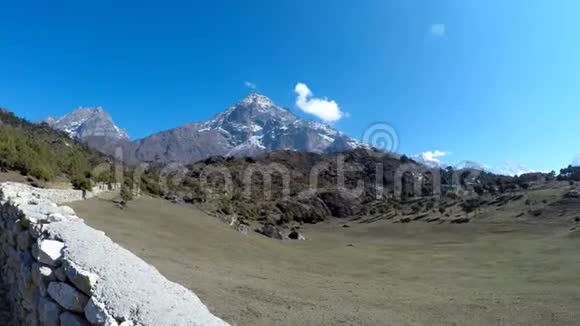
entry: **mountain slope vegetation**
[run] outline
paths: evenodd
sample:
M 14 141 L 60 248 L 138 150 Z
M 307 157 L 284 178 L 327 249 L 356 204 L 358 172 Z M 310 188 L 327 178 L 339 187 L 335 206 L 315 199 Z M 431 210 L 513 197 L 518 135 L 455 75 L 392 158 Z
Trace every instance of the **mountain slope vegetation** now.
M 98 165 L 107 161 L 105 156 L 94 151 L 85 145 L 68 137 L 66 133 L 54 130 L 46 124 L 34 124 L 16 116 L 8 110 L 0 109 L 0 168 L 4 171 L 17 171 L 22 174 L 34 177 L 41 181 L 51 181 L 58 177 L 65 177 L 71 181 L 76 188 L 89 188 L 93 169 Z

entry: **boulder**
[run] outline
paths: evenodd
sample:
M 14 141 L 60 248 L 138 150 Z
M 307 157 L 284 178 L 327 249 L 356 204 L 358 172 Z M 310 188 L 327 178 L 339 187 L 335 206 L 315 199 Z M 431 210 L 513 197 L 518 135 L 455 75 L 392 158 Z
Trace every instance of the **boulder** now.
M 94 298 L 91 298 L 85 308 L 85 315 L 87 319 L 92 325 L 103 326 L 118 326 L 118 324 L 114 318 L 108 313 L 105 306 Z
M 194 203 L 194 199 L 195 199 L 192 193 L 187 193 L 189 194 L 185 194 L 182 199 L 183 199 L 184 204 L 185 203 Z
M 95 274 L 84 270 L 75 264 L 71 262 L 65 262 L 64 266 L 64 270 L 65 274 L 70 281 L 80 290 L 86 295 L 91 296 L 95 288 L 98 278 L 99 277 Z
M 242 233 L 244 235 L 248 235 L 250 229 L 249 225 L 241 223 L 237 225 L 237 228 L 238 232 Z
M 282 240 L 283 238 L 282 234 L 278 228 L 272 224 L 266 224 L 257 230 L 257 232 L 265 236 L 273 239 Z
M 298 240 L 302 241 L 306 240 L 305 236 L 303 234 L 296 230 L 294 230 L 289 233 L 288 238 L 292 240 Z
M 333 216 L 340 218 L 350 217 L 354 215 L 354 210 L 352 209 L 356 206 L 353 200 L 346 194 L 342 192 L 338 191 L 327 191 L 329 192 L 324 192 L 318 195 L 320 198 L 328 208 Z
M 282 215 L 282 221 L 285 222 L 294 221 L 308 223 L 315 223 L 323 221 L 331 216 L 331 212 L 321 199 L 315 196 L 298 199 L 294 198 L 282 201 L 277 204 L 278 209 Z
M 61 306 L 67 310 L 79 313 L 83 313 L 85 307 L 89 300 L 89 298 L 75 288 L 65 283 L 59 282 L 51 282 L 48 287 L 48 292 L 49 296 Z

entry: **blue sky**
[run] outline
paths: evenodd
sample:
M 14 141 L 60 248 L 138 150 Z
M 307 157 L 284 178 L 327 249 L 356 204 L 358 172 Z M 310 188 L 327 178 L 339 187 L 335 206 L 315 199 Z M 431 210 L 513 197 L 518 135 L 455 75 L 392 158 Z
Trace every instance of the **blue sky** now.
M 354 2 L 345 0 L 311 1 L 167 1 L 105 1 L 83 1 L 33 2 L 1 1 L 0 6 L 0 104 L 31 120 L 61 115 L 79 106 L 103 106 L 134 139 L 192 121 L 208 119 L 243 97 L 250 89 L 244 84 L 249 81 L 279 104 L 299 112 L 295 87 L 301 81 L 317 96 L 335 101 L 343 115 L 334 126 L 358 139 L 372 122 L 386 121 L 397 130 L 400 141 L 399 151 L 410 154 L 439 150 L 452 153 L 442 159 L 452 162 L 468 159 L 494 166 L 507 161 L 520 162 L 535 169 L 550 170 L 568 164 L 580 150 L 580 22 L 577 18 L 580 2 L 572 0 L 546 1 L 520 0 L 406 1 L 371 0 Z M 317 118 L 300 111 L 304 117 Z

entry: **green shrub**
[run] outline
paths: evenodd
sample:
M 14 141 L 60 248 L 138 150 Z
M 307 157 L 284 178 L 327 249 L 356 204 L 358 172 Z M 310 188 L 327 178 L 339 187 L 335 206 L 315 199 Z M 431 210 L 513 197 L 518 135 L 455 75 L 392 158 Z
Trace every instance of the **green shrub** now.
M 45 124 L 34 124 L 19 118 L 10 112 L 0 109 L 0 167 L 4 170 L 13 170 L 25 175 L 33 176 L 42 181 L 50 181 L 59 176 L 68 176 L 76 189 L 90 189 L 90 179 L 92 168 L 105 161 L 105 157 L 91 150 L 87 146 L 69 138 L 65 133 L 53 130 Z
M 131 187 L 126 183 L 124 183 L 121 188 L 120 193 L 121 199 L 126 203 L 132 200 L 133 198 L 133 193 Z
M 83 176 L 75 176 L 71 181 L 73 188 L 81 190 L 85 190 L 90 191 L 92 188 L 91 181 L 87 178 Z

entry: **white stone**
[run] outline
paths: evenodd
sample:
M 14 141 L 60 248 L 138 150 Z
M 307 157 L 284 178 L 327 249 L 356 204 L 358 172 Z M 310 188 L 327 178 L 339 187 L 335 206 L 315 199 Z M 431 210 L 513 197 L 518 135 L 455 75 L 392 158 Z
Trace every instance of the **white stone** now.
M 73 312 L 82 313 L 84 312 L 84 308 L 88 302 L 89 298 L 85 295 L 73 287 L 65 283 L 59 282 L 51 282 L 48 287 L 48 292 L 49 296 L 65 309 Z
M 38 286 L 45 285 L 50 282 L 54 281 L 56 278 L 53 271 L 50 267 L 46 266 L 43 266 L 39 264 L 36 263 L 32 265 L 32 279 L 35 285 Z
M 85 315 L 87 319 L 92 325 L 103 326 L 118 326 L 118 324 L 114 318 L 108 313 L 105 306 L 94 298 L 91 298 L 89 302 L 85 308 Z
M 135 324 L 134 325 L 133 321 L 126 321 L 122 322 L 119 326 L 134 326 Z
M 56 212 L 57 213 L 52 213 L 48 215 L 47 221 L 50 223 L 61 222 L 66 220 L 66 218 L 62 213 Z
M 65 246 L 66 245 L 62 242 L 54 240 L 42 240 L 38 245 L 38 257 L 34 257 L 40 262 L 46 265 L 53 266 L 57 266 L 61 259 L 63 254 L 62 252 Z
M 76 216 L 76 212 L 71 207 L 67 206 L 60 206 L 59 209 L 60 213 L 61 213 L 66 216 Z
M 70 281 L 80 290 L 84 293 L 90 296 L 92 295 L 99 277 L 95 274 L 84 270 L 75 264 L 71 262 L 65 262 L 64 267 L 65 274 Z

